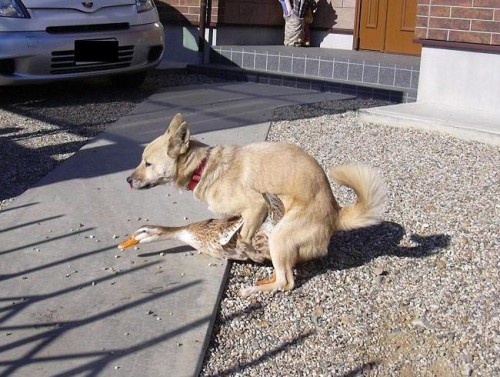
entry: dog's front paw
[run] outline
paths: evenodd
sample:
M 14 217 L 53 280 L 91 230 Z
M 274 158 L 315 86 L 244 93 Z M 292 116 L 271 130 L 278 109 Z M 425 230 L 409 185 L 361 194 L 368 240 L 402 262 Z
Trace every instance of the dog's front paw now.
M 248 286 L 250 287 L 245 287 L 241 289 L 240 290 L 240 297 L 245 298 L 246 298 L 254 294 L 258 291 L 258 287 L 254 286 Z

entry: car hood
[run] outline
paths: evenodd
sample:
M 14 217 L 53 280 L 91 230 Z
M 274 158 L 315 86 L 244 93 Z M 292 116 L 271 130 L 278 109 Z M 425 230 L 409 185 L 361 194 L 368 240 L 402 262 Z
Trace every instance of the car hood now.
M 5 32 L 44 32 L 49 28 L 82 25 L 108 24 L 111 23 L 125 23 L 132 27 L 158 22 L 159 18 L 156 9 L 152 9 L 151 11 L 138 13 L 135 5 L 137 0 L 23 0 L 23 3 L 28 10 L 30 17 L 25 19 L 13 18 L 0 18 L 0 33 Z
M 76 9 L 85 12 L 91 13 L 103 8 L 115 6 L 127 5 L 131 5 L 135 4 L 135 0 L 98 0 L 94 1 L 86 0 L 67 0 L 63 1 L 57 0 L 23 0 L 25 7 L 29 9 Z

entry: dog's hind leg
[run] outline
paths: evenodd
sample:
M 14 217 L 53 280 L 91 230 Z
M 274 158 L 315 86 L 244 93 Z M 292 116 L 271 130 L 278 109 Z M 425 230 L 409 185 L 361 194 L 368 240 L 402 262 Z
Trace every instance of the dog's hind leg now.
M 257 285 L 243 288 L 240 291 L 240 296 L 245 298 L 255 293 L 268 291 L 269 292 L 281 290 L 284 291 L 293 289 L 294 285 L 293 271 L 292 267 L 286 267 L 280 266 L 275 268 L 273 275 L 270 279 L 256 282 Z
M 293 268 L 297 260 L 298 252 L 298 248 L 290 238 L 290 234 L 287 221 L 282 221 L 276 226 L 271 235 L 269 241 L 270 254 L 274 269 L 273 277 L 267 281 L 258 282 L 256 286 L 245 287 L 240 292 L 241 297 L 247 297 L 257 292 L 267 291 L 288 290 L 293 289 L 294 285 Z

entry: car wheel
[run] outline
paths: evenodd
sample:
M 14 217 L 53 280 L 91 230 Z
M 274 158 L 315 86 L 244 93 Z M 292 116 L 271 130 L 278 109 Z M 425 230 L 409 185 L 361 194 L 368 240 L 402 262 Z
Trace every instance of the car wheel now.
M 110 78 L 112 85 L 119 88 L 134 89 L 140 87 L 144 82 L 147 75 L 147 71 L 141 71 L 139 72 L 131 73 L 112 76 Z

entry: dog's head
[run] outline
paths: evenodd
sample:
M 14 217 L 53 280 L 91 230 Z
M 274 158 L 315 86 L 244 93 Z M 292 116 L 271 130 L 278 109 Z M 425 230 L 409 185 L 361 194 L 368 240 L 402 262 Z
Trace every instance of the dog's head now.
M 141 162 L 127 179 L 131 188 L 138 189 L 144 189 L 175 181 L 177 177 L 177 166 L 179 158 L 188 152 L 190 144 L 190 132 L 186 123 L 181 114 L 177 114 L 172 120 L 165 133 L 147 145 L 142 155 Z

